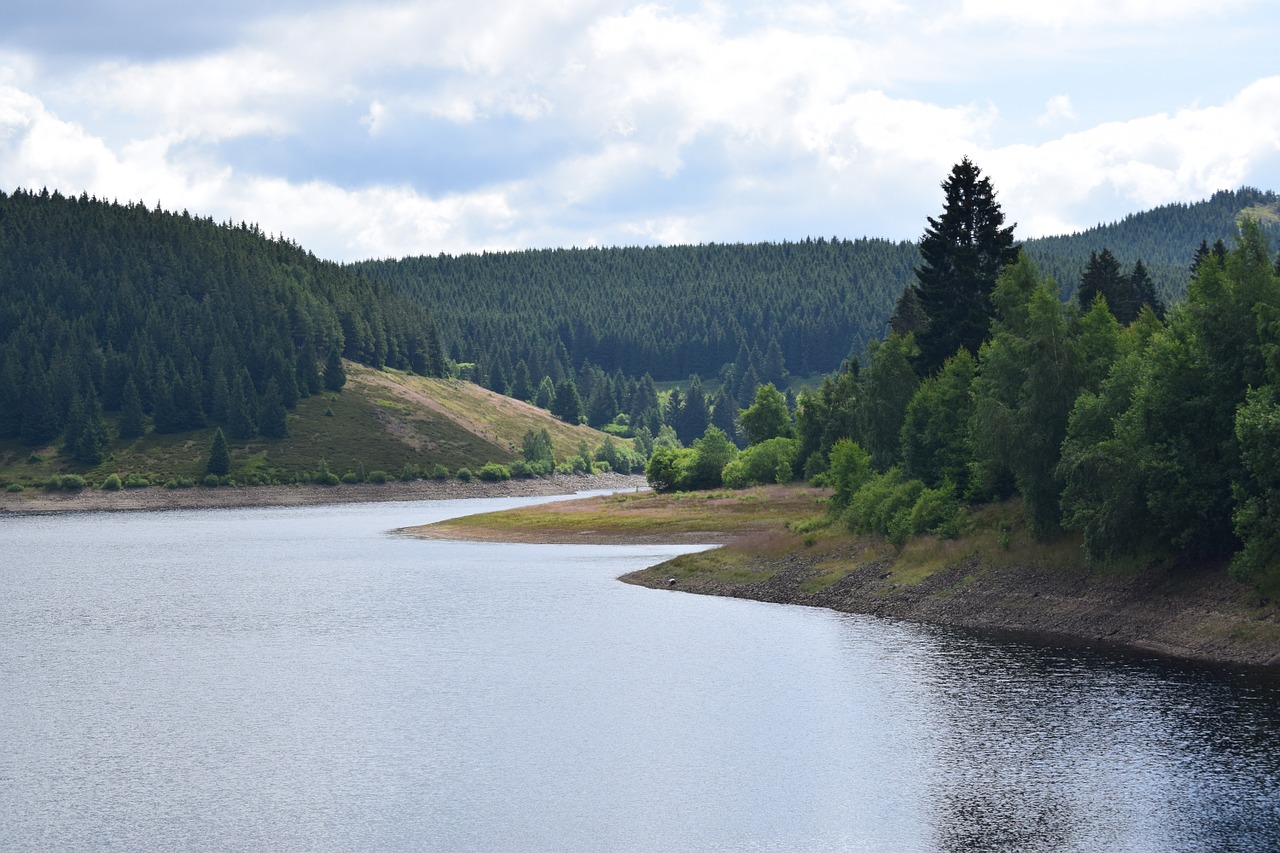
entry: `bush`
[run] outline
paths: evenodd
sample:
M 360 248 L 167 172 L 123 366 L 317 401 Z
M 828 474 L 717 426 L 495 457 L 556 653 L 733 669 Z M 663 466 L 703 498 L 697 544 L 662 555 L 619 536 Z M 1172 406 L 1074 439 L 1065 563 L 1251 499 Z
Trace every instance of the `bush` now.
M 124 487 L 128 489 L 135 488 L 144 488 L 150 486 L 150 481 L 145 477 L 136 473 L 131 473 L 126 476 L 123 483 Z
M 356 471 L 348 471 L 342 475 L 341 482 L 345 484 L 357 484 L 363 482 L 361 477 Z
M 747 467 L 743 460 L 739 458 L 728 463 L 722 471 L 722 480 L 725 487 L 732 489 L 742 489 L 750 485 L 747 472 Z
M 955 538 L 959 533 L 958 518 L 961 512 L 961 505 L 956 496 L 954 486 L 949 482 L 945 482 L 937 489 L 922 489 L 910 513 L 910 522 L 911 532 L 918 533 L 934 532 L 947 538 Z
M 406 462 L 402 469 L 399 479 L 404 482 L 409 482 L 418 479 L 422 476 L 422 472 L 417 464 Z
M 104 481 L 101 486 L 101 490 L 112 491 L 120 490 L 122 487 L 121 479 L 117 473 L 111 473 Z
M 6 488 L 6 492 L 11 493 L 19 493 L 25 490 L 23 486 L 18 483 L 10 483 Z
M 461 467 L 456 473 L 456 478 L 462 482 L 469 482 L 472 480 L 473 476 L 472 472 L 466 467 Z
M 529 478 L 533 476 L 529 463 L 523 460 L 517 460 L 509 466 L 510 473 L 513 478 Z
M 217 487 L 221 484 L 221 482 L 217 474 L 209 473 L 204 476 L 201 482 L 203 486 L 212 488 Z
M 851 497 L 845 516 L 845 522 L 851 531 L 857 533 L 876 533 L 899 545 L 911 534 L 911 513 L 920 494 L 924 489 L 924 484 L 918 480 L 903 480 L 898 468 L 892 468 L 887 472 L 866 482 Z
M 386 472 L 381 470 L 376 470 L 369 473 L 367 478 L 368 482 L 379 484 L 383 484 L 387 482 L 389 478 Z
M 341 482 L 339 477 L 330 471 L 323 471 L 316 474 L 312 481 L 323 486 L 336 486 Z
M 47 484 L 46 489 L 53 490 L 61 489 L 71 491 L 77 491 L 84 488 L 86 483 L 82 476 L 73 474 L 61 475 L 63 476 L 54 475 Z
M 178 477 L 169 479 L 164 483 L 165 487 L 170 489 L 185 488 L 191 488 L 196 484 L 193 478 Z
M 430 479 L 439 480 L 448 479 L 450 475 L 449 470 L 444 466 L 442 464 L 436 463 L 432 468 L 429 474 Z
M 737 459 L 724 469 L 725 485 L 731 488 L 740 488 L 751 485 L 759 485 L 777 482 L 789 482 L 792 478 L 792 468 L 798 445 L 797 440 L 786 438 L 771 438 L 748 448 L 740 453 Z M 730 475 L 729 466 L 740 465 L 740 469 L 736 468 L 732 473 L 732 478 L 742 484 L 734 486 L 729 480 Z
M 512 475 L 510 470 L 507 466 L 492 462 L 487 462 L 477 473 L 479 479 L 490 482 L 504 481 L 510 480 Z
M 826 472 L 827 483 L 833 490 L 830 505 L 831 512 L 838 514 L 849 506 L 854 494 L 873 477 L 870 465 L 870 456 L 860 445 L 849 439 L 841 439 L 832 447 L 829 457 L 829 465 Z
M 647 481 L 652 488 L 660 492 L 672 490 L 676 488 L 681 476 L 685 460 L 692 457 L 694 451 L 663 446 L 655 446 L 645 472 Z

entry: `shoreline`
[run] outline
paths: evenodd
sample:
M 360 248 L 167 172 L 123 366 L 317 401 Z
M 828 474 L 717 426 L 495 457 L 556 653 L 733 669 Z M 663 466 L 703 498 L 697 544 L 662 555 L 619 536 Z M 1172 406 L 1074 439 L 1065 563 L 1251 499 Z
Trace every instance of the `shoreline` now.
M 648 486 L 643 476 L 611 473 L 594 475 L 557 475 L 545 478 L 515 479 L 499 482 L 444 480 L 389 481 L 382 484 L 365 483 L 359 484 L 231 487 L 227 486 L 172 489 L 156 486 L 105 492 L 97 489 L 86 489 L 75 492 L 29 490 L 19 493 L 0 492 L 0 516 L 84 512 L 116 512 L 318 505 L 355 503 L 507 497 L 558 496 L 599 489 L 634 489 Z

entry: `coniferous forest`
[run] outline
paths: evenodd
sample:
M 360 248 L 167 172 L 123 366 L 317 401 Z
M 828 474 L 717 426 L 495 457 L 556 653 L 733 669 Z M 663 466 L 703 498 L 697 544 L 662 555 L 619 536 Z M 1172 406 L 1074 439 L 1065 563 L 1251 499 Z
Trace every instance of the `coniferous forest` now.
M 55 193 L 20 191 L 0 197 L 0 437 L 37 445 L 63 435 L 67 454 L 82 464 L 98 464 L 109 439 L 102 412 L 117 412 L 120 438 L 140 436 L 149 424 L 159 433 L 175 433 L 218 424 L 234 439 L 283 436 L 287 412 L 305 396 L 342 385 L 341 357 L 377 367 L 390 366 L 427 375 L 441 375 L 442 355 L 430 312 L 333 263 L 323 262 L 288 241 L 268 238 L 256 226 L 221 224 L 187 214 Z

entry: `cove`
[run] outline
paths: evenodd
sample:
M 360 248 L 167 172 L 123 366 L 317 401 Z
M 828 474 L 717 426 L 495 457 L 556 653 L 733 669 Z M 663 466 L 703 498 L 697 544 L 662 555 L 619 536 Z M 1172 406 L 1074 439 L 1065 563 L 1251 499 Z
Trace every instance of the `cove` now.
M 392 535 L 388 530 L 546 498 L 4 518 L 0 528 L 0 848 L 171 850 L 1053 850 L 1196 851 L 1280 849 L 1280 685 L 1268 674 L 1014 641 L 821 610 L 646 590 L 614 578 L 691 549 L 672 546 L 554 546 L 428 541 Z

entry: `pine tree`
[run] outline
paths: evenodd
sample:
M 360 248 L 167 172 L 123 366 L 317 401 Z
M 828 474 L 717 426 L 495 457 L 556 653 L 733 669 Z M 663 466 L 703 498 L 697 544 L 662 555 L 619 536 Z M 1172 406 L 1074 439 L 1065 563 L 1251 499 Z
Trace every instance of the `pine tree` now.
M 287 416 L 280 390 L 277 381 L 273 378 L 268 381 L 267 388 L 263 394 L 259 406 L 258 419 L 259 431 L 264 437 L 277 439 L 286 437 L 288 433 L 287 426 Z
M 565 377 L 555 388 L 553 401 L 550 410 L 553 415 L 568 423 L 577 425 L 581 420 L 583 415 L 583 404 L 575 383 L 571 377 Z
M 1155 291 L 1154 283 L 1151 279 L 1142 260 L 1138 259 L 1135 264 L 1130 276 L 1131 287 L 1138 304 L 1138 311 L 1143 304 L 1149 306 L 1158 318 L 1163 319 L 1165 312 L 1165 308 Z
M 1019 250 L 1013 243 L 1013 226 L 1003 227 L 1004 217 L 989 179 L 981 176 L 981 170 L 965 157 L 942 184 L 945 195 L 944 211 L 940 219 L 928 218 L 929 225 L 919 244 L 923 264 L 916 269 L 918 295 L 929 324 L 917 341 L 921 351 L 918 363 L 923 374 L 931 375 L 962 346 L 974 355 L 987 334 L 993 312 L 990 296 L 1000 270 L 1017 258 Z
M 1121 271 L 1119 262 L 1105 246 L 1100 252 L 1091 252 L 1090 259 L 1085 268 L 1078 288 L 1077 297 L 1082 312 L 1087 312 L 1098 295 L 1102 296 L 1113 316 L 1121 323 L 1127 325 L 1136 317 L 1139 304 L 1133 289 L 1132 280 Z
M 346 383 L 347 379 L 338 348 L 334 346 L 330 350 L 325 364 L 323 376 L 325 389 L 334 392 L 340 391 Z
M 218 428 L 214 435 L 206 468 L 206 473 L 225 477 L 230 471 L 230 454 L 227 441 L 221 428 Z

